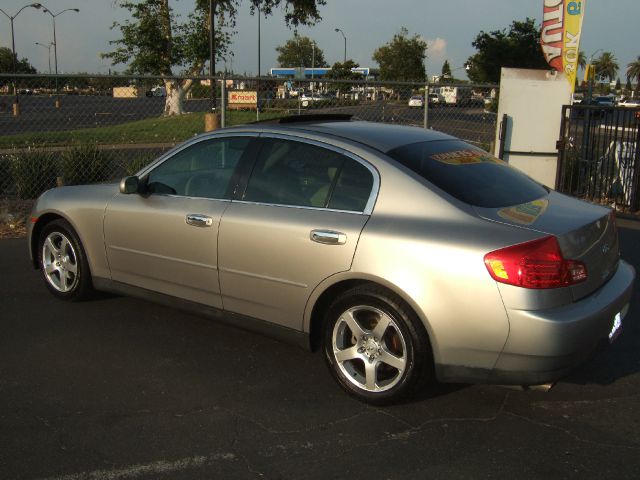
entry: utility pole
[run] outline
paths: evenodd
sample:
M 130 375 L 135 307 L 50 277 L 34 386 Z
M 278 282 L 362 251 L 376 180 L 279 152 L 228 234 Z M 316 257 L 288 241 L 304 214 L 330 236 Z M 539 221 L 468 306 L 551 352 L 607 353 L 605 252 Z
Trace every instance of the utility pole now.
M 209 15 L 210 19 L 209 44 L 210 52 L 209 63 L 209 72 L 211 91 L 212 112 L 216 113 L 216 92 L 215 77 L 216 73 L 215 68 L 215 4 L 214 0 L 209 0 Z
M 256 86 L 256 120 L 259 121 L 260 117 L 260 86 L 261 64 L 261 11 L 259 3 L 257 8 L 258 24 L 258 66 Z
M 209 0 L 209 46 L 210 50 L 209 61 L 209 78 L 211 90 L 211 112 L 205 114 L 205 131 L 211 131 L 220 128 L 220 117 L 217 112 L 216 105 L 217 101 L 215 60 L 215 32 L 216 0 Z

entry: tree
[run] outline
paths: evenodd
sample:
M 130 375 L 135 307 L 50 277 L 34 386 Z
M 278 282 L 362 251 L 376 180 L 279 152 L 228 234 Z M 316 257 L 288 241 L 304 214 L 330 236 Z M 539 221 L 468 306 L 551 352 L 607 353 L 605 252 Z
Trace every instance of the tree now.
M 362 74 L 358 72 L 354 72 L 353 69 L 359 68 L 359 64 L 350 59 L 343 63 L 341 62 L 336 62 L 327 73 L 326 78 L 338 80 L 338 79 L 349 80 L 357 80 L 362 78 Z
M 629 83 L 635 80 L 637 85 L 637 90 L 640 90 L 640 56 L 638 56 L 636 60 L 628 64 L 626 73 L 627 77 Z
M 18 61 L 18 57 L 13 55 L 12 50 L 6 47 L 0 47 L 0 73 L 14 73 L 14 59 L 15 61 L 15 73 L 25 74 L 32 74 L 37 73 L 36 69 L 24 58 Z M 11 83 L 8 78 L 0 79 L 0 86 L 4 86 Z
M 616 78 L 619 68 L 616 57 L 610 52 L 603 52 L 599 58 L 594 61 L 595 73 L 596 77 L 601 81 L 613 81 L 614 78 Z
M 441 74 L 437 79 L 437 83 L 454 83 L 457 81 L 452 74 L 452 70 L 448 61 L 446 59 L 442 67 Z
M 12 50 L 6 47 L 0 47 L 0 73 L 14 73 L 14 59 L 15 61 L 15 73 L 26 74 L 33 74 L 37 72 L 35 68 L 30 64 L 26 58 L 19 60 L 16 54 L 14 57 Z
M 442 78 L 450 78 L 452 77 L 452 73 L 450 65 L 447 59 L 445 61 L 442 67 L 441 74 Z
M 351 59 L 344 62 L 336 62 L 327 73 L 326 78 L 336 80 L 357 80 L 362 79 L 362 75 L 358 72 L 354 72 L 351 70 L 360 66 Z M 328 84 L 327 88 L 332 91 L 343 91 L 351 89 L 352 84 L 348 83 L 333 82 Z
M 424 81 L 425 77 L 425 70 L 424 61 L 426 57 L 427 44 L 422 38 L 417 35 L 410 37 L 407 29 L 403 27 L 399 33 L 395 34 L 392 40 L 384 45 L 375 50 L 372 59 L 378 63 L 380 67 L 380 80 L 403 81 Z
M 277 62 L 280 67 L 324 67 L 328 66 L 325 60 L 323 51 L 317 45 L 313 40 L 308 37 L 295 35 L 292 39 L 287 40 L 285 44 L 275 47 L 278 53 Z
M 508 30 L 499 30 L 488 32 L 481 31 L 471 45 L 478 51 L 465 62 L 469 65 L 468 75 L 471 81 L 481 83 L 487 82 L 496 83 L 500 82 L 501 67 L 518 68 L 545 69 L 549 68 L 539 43 L 541 31 L 533 19 L 528 18 L 524 21 L 513 21 Z
M 196 0 L 194 8 L 185 21 L 180 21 L 173 12 L 168 0 L 141 0 L 137 1 L 115 0 L 115 4 L 129 11 L 132 18 L 122 23 L 114 23 L 112 28 L 119 29 L 122 37 L 110 43 L 117 47 L 114 51 L 103 54 L 104 58 L 110 59 L 113 65 L 126 63 L 128 73 L 158 75 L 163 77 L 166 93 L 164 115 L 182 114 L 183 110 L 183 98 L 191 87 L 193 80 L 187 79 L 180 81 L 169 77 L 174 76 L 174 68 L 179 69 L 178 73 L 190 76 L 201 74 L 209 57 L 209 42 L 210 16 L 208 0 Z M 317 7 L 325 4 L 325 0 L 248 0 L 252 14 L 259 7 L 263 15 L 270 15 L 275 7 L 283 4 L 285 11 L 285 21 L 288 26 L 297 26 L 301 24 L 312 24 L 320 19 Z M 242 0 L 214 0 L 216 17 L 215 40 L 216 47 L 215 56 L 219 58 L 227 53 L 234 27 L 237 12 Z
M 577 63 L 578 67 L 584 70 L 586 67 L 587 63 L 587 59 L 585 54 L 583 50 L 579 50 L 578 54 Z

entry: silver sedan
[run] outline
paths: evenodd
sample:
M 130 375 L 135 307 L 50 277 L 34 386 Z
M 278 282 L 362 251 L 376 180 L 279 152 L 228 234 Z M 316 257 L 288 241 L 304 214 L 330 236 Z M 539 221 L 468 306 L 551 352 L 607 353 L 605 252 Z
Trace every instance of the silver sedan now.
M 614 214 L 610 210 L 566 197 L 538 183 L 484 151 L 455 138 L 424 129 L 352 121 L 339 116 L 310 116 L 220 130 L 196 137 L 169 152 L 135 175 L 116 184 L 60 187 L 42 194 L 34 208 L 29 234 L 30 254 L 48 289 L 61 300 L 87 299 L 95 289 L 142 297 L 211 316 L 236 326 L 258 330 L 322 351 L 332 375 L 347 392 L 375 405 L 393 402 L 434 380 L 529 385 L 555 381 L 588 357 L 600 343 L 612 342 L 620 332 L 629 306 L 635 273 L 620 257 Z

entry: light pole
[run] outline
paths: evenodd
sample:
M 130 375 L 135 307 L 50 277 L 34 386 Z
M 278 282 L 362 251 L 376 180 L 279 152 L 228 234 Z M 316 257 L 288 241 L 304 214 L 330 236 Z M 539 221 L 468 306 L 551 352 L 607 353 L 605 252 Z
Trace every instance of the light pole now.
M 466 62 L 463 66 L 455 68 L 450 70 L 450 73 L 433 76 L 435 77 L 435 83 L 439 83 L 441 79 L 445 79 L 449 78 L 455 81 L 455 77 L 451 73 L 464 69 L 468 72 L 471 68 L 471 64 Z
M 347 48 L 347 39 L 343 31 L 339 28 L 334 28 L 335 32 L 340 32 L 343 37 L 344 41 L 344 58 L 343 62 L 346 63 L 347 54 L 346 56 Z
M 47 45 L 44 44 L 39 42 L 35 42 L 35 44 L 48 49 L 48 71 L 51 76 L 52 71 L 51 64 L 51 46 L 55 46 L 53 42 L 51 42 Z
M 314 80 L 315 60 L 315 43 L 313 40 L 311 44 L 312 46 L 312 58 L 311 83 L 311 96 L 313 102 L 314 100 Z
M 56 73 L 55 82 L 56 98 L 55 103 L 55 107 L 58 108 L 60 107 L 60 103 L 58 87 L 58 77 L 57 46 L 56 31 L 56 27 L 55 18 L 60 15 L 66 12 L 73 11 L 79 13 L 79 8 L 73 8 L 65 9 L 56 13 L 54 13 L 46 7 L 42 5 L 40 5 L 45 13 L 47 13 L 52 17 L 53 33 L 54 57 L 55 75 Z
M 16 74 L 17 63 L 17 58 L 15 48 L 14 23 L 14 19 L 25 9 L 29 7 L 37 9 L 41 9 L 42 5 L 38 3 L 31 3 L 33 4 L 28 4 L 20 8 L 16 14 L 12 16 L 6 13 L 4 10 L 0 9 L 0 12 L 10 19 L 11 30 L 12 46 L 12 66 L 13 74 Z M 16 88 L 15 77 L 13 81 L 14 98 L 13 111 L 13 115 L 16 116 L 20 114 L 19 107 L 19 101 Z

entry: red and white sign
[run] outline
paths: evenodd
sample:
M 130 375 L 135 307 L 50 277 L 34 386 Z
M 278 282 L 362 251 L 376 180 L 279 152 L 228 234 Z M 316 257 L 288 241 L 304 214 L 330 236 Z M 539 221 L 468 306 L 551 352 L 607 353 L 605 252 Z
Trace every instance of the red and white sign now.
M 241 105 L 246 106 L 257 105 L 257 91 L 246 91 L 232 91 L 228 92 L 228 105 Z

